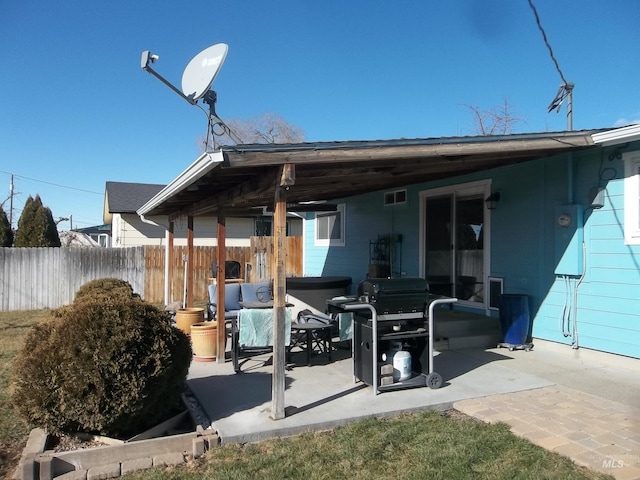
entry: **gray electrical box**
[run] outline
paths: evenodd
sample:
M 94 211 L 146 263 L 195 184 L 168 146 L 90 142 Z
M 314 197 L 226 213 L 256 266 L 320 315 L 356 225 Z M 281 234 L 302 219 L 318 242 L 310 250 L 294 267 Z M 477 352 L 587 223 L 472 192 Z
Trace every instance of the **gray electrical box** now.
M 555 247 L 556 267 L 554 273 L 560 275 L 580 276 L 583 272 L 583 217 L 584 207 L 581 205 L 565 205 L 556 207 L 555 214 Z

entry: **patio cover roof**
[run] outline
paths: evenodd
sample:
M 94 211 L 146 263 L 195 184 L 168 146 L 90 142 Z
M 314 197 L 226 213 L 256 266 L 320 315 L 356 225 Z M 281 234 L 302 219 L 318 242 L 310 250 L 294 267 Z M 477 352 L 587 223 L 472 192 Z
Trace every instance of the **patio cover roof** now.
M 219 151 L 203 154 L 175 179 L 136 211 L 141 216 L 168 215 L 170 220 L 183 216 L 214 215 L 223 210 L 226 215 L 245 214 L 273 205 L 276 186 L 282 182 L 277 177 L 280 167 L 286 164 L 292 165 L 290 184 L 286 194 L 289 211 L 303 211 L 306 206 L 295 206 L 301 203 L 327 201 L 380 190 L 399 188 L 414 184 L 467 174 L 563 153 L 594 148 L 591 135 L 604 130 L 575 131 L 489 136 L 450 137 L 418 139 L 303 143 L 297 144 L 262 144 L 223 146 Z

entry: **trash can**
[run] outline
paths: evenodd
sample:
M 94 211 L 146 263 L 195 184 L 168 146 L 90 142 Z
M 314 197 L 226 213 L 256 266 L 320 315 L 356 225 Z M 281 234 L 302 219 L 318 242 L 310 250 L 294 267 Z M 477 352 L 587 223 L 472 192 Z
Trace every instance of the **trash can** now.
M 504 343 L 516 346 L 524 345 L 529 334 L 530 324 L 529 299 L 527 295 L 513 294 L 501 294 L 499 302 L 499 314 L 501 327 L 504 338 Z

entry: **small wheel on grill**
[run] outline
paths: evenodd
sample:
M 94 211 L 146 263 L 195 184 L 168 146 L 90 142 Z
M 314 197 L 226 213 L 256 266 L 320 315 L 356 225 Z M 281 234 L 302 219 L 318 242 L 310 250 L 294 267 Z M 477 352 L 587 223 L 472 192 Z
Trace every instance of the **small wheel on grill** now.
M 426 381 L 427 386 L 432 389 L 437 389 L 441 387 L 443 382 L 441 375 L 435 372 L 431 372 L 433 373 L 428 374 Z

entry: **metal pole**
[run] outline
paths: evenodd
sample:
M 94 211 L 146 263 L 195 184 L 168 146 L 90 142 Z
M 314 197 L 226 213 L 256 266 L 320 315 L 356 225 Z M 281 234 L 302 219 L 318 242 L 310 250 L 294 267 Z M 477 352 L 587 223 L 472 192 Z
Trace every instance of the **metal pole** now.
M 429 339 L 428 343 L 429 357 L 429 374 L 432 374 L 434 371 L 433 364 L 434 348 L 433 344 L 434 330 L 434 310 L 437 305 L 444 304 L 455 303 L 459 300 L 456 298 L 440 298 L 442 299 L 437 299 L 431 302 L 428 309 L 428 321 Z
M 372 317 L 372 383 L 374 398 L 378 393 L 378 353 L 377 330 L 377 312 L 374 306 L 370 304 L 354 304 L 350 305 L 348 304 L 344 306 L 345 310 L 351 310 L 366 309 L 370 310 Z
M 566 83 L 565 87 L 568 93 L 567 95 L 568 99 L 567 106 L 567 125 L 568 131 L 573 131 L 573 95 L 574 83 Z
M 12 173 L 10 180 L 10 184 L 9 188 L 10 192 L 10 199 L 9 218 L 10 228 L 13 229 L 12 216 L 13 218 L 13 206 L 14 188 L 13 175 Z

